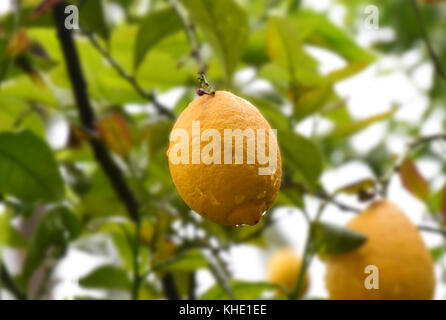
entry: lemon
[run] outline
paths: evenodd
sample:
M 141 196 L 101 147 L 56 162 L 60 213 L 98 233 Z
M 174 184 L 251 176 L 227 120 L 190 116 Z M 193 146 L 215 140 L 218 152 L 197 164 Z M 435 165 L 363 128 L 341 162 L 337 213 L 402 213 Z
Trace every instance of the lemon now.
M 300 258 L 296 255 L 292 249 L 288 248 L 283 248 L 274 253 L 274 254 L 269 261 L 268 266 L 268 279 L 271 283 L 275 283 L 280 285 L 289 292 L 293 291 L 296 285 L 298 277 L 302 262 Z M 306 291 L 307 291 L 309 282 L 308 274 L 305 274 L 304 282 L 302 287 L 299 293 L 299 297 L 303 296 Z
M 363 212 L 350 221 L 348 226 L 352 229 L 362 233 L 368 237 L 367 242 L 356 250 L 347 253 L 330 256 L 327 261 L 326 284 L 331 299 L 380 299 L 384 300 L 403 299 L 432 299 L 434 291 L 435 282 L 432 259 L 430 253 L 424 244 L 419 232 L 400 209 L 388 201 L 382 200 L 372 204 Z M 366 266 L 372 266 L 376 270 L 374 282 L 369 282 L 369 289 L 366 288 L 367 277 L 373 275 L 371 271 L 366 272 Z
M 276 136 L 267 121 L 251 103 L 229 92 L 218 91 L 214 94 L 204 95 L 192 101 L 179 117 L 172 130 L 168 152 L 169 166 L 173 181 L 180 195 L 189 207 L 208 220 L 223 225 L 257 224 L 264 212 L 272 206 L 279 191 L 281 179 L 281 158 Z M 234 134 L 238 132 L 247 135 L 237 141 Z M 264 153 L 259 147 L 259 135 L 263 138 Z M 256 144 L 253 149 L 251 142 Z M 251 137 L 248 133 L 255 133 Z

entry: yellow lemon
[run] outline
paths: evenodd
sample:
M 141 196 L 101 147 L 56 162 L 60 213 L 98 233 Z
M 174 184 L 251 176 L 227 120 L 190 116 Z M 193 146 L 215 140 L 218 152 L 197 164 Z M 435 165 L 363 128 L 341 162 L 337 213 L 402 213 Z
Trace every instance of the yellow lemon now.
M 300 258 L 295 254 L 293 250 L 288 248 L 284 248 L 277 251 L 271 258 L 268 264 L 268 278 L 270 282 L 275 283 L 281 285 L 285 289 L 290 292 L 295 288 L 297 281 L 298 276 L 301 266 L 302 262 Z M 309 281 L 308 274 L 305 274 L 304 282 L 300 292 L 299 293 L 300 297 L 304 295 L 308 288 Z
M 222 225 L 256 224 L 264 212 L 272 206 L 280 188 L 281 176 L 281 158 L 276 136 L 267 121 L 251 103 L 229 92 L 218 91 L 214 94 L 204 95 L 192 101 L 179 117 L 171 132 L 169 149 L 167 153 L 172 179 L 179 193 L 188 206 L 206 219 Z
M 421 237 L 420 233 L 400 209 L 391 203 L 383 200 L 373 203 L 363 212 L 350 221 L 348 226 L 352 229 L 362 233 L 368 237 L 367 242 L 356 250 L 347 253 L 330 256 L 327 260 L 326 284 L 331 299 L 380 299 L 384 300 L 401 299 L 432 299 L 434 291 L 435 282 L 432 258 Z

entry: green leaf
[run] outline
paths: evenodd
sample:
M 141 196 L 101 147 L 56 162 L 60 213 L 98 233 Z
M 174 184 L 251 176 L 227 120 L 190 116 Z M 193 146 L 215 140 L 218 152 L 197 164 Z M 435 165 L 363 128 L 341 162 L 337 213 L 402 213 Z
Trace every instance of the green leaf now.
M 293 19 L 298 30 L 307 29 L 304 41 L 307 44 L 315 45 L 329 50 L 341 56 L 349 62 L 357 61 L 361 61 L 365 63 L 370 63 L 375 59 L 375 55 L 369 51 L 360 47 L 351 36 L 328 20 L 324 15 L 306 10 L 299 10 Z
M 27 242 L 25 238 L 23 236 L 13 225 L 9 224 L 8 227 L 7 235 L 7 239 L 5 243 L 5 245 L 12 248 L 21 249 L 25 249 L 27 246 Z M 0 248 L 1 246 L 1 240 L 0 242 Z
M 370 178 L 366 179 L 364 179 L 347 185 L 339 188 L 335 191 L 335 194 L 339 193 L 354 194 L 352 195 L 357 194 L 364 191 L 368 191 L 374 188 L 375 184 L 374 180 Z
M 249 282 L 245 281 L 233 280 L 231 283 L 231 287 L 236 299 L 243 300 L 250 300 L 263 298 L 261 297 L 264 292 L 277 290 L 278 286 L 275 284 L 264 282 Z M 199 298 L 202 300 L 229 300 L 230 298 L 222 288 L 218 285 L 215 285 L 212 287 Z
M 117 197 L 108 180 L 104 173 L 101 169 L 96 169 L 91 176 L 91 184 L 86 192 L 82 194 L 82 207 L 85 214 L 94 217 L 104 217 L 116 215 L 121 215 L 125 216 L 125 209 L 121 201 Z
M 312 239 L 312 252 L 322 255 L 338 254 L 351 251 L 359 247 L 367 241 L 367 237 L 360 233 L 352 230 L 328 223 L 317 222 L 312 225 L 313 236 Z
M 267 30 L 267 47 L 269 56 L 275 63 L 265 65 L 261 70 L 261 75 L 271 80 L 280 91 L 287 95 L 293 104 L 294 108 L 294 117 L 299 120 L 323 108 L 326 102 L 333 94 L 332 85 L 318 74 L 318 62 L 310 55 L 306 51 L 302 43 L 303 32 L 294 25 L 292 21 L 284 18 L 277 17 L 273 17 L 268 21 Z M 287 72 L 287 76 L 283 76 L 283 72 Z
M 40 136 L 43 136 L 45 131 L 44 122 L 38 113 L 27 103 L 25 99 L 21 99 L 16 97 L 2 95 L 0 98 L 0 131 L 10 131 L 14 129 L 19 129 L 26 128 Z
M 166 8 L 166 9 L 150 12 L 148 16 L 144 18 L 138 31 L 136 38 L 134 50 L 134 69 L 136 70 L 140 65 L 144 59 L 148 51 L 161 40 L 166 37 L 179 31 L 182 27 L 182 22 L 176 13 L 170 8 Z
M 141 141 L 147 141 L 148 149 L 149 154 L 153 154 L 158 151 L 163 147 L 167 146 L 169 139 L 169 135 L 173 125 L 172 121 L 165 120 L 154 122 L 147 125 L 144 129 L 141 137 Z
M 58 103 L 52 91 L 47 88 L 43 89 L 39 86 L 35 85 L 31 78 L 26 75 L 21 75 L 14 78 L 14 80 L 2 85 L 1 95 L 6 97 L 7 96 L 20 98 L 34 102 L 39 102 L 46 105 L 50 106 L 54 106 Z
M 121 262 L 125 269 L 130 271 L 133 267 L 133 254 L 132 249 L 128 240 L 129 240 L 126 235 L 125 235 L 121 232 L 112 232 L 111 235 L 112 240 L 121 261 Z
M 248 18 L 246 13 L 234 0 L 183 0 L 182 3 L 187 9 L 191 20 L 199 27 L 217 55 L 224 69 L 226 78 L 226 83 L 229 84 L 233 74 L 243 52 L 248 39 L 248 30 L 249 32 Z
M 315 144 L 310 140 L 294 132 L 285 130 L 278 130 L 278 138 L 281 151 L 283 154 L 282 158 L 285 165 L 289 167 L 295 173 L 299 176 L 299 179 L 310 186 L 314 186 L 316 184 L 319 177 L 322 172 L 322 160 L 321 155 Z
M 80 222 L 73 212 L 64 207 L 58 207 L 46 213 L 40 220 L 32 236 L 27 256 L 25 261 L 23 274 L 25 279 L 27 280 L 32 276 L 34 272 L 41 264 L 47 256 L 58 257 L 63 255 L 68 244 L 71 241 L 78 237 L 81 231 L 81 227 Z
M 164 262 L 160 262 L 159 269 L 163 270 L 178 271 L 194 271 L 198 269 L 206 268 L 208 267 L 208 263 L 199 249 L 195 249 L 193 250 L 189 250 L 183 254 L 181 254 L 173 259 L 169 259 L 169 261 Z
M 100 136 L 107 146 L 113 151 L 119 155 L 124 156 L 122 157 L 128 156 L 132 148 L 132 139 L 128 121 L 123 115 L 117 112 L 114 112 L 104 117 L 96 123 L 96 128 Z
M 285 115 L 284 115 L 279 106 L 278 106 L 270 100 L 256 98 L 251 96 L 246 99 L 252 102 L 259 110 L 262 114 L 268 121 L 272 128 L 281 129 L 289 129 L 290 125 L 289 118 Z
M 51 11 L 47 11 L 36 19 L 31 18 L 33 14 L 38 1 L 34 1 L 33 6 L 29 6 L 23 5 L 24 8 L 18 12 L 11 10 L 2 16 L 1 19 L 2 25 L 7 32 L 13 32 L 17 24 L 17 20 L 22 22 L 20 23 L 25 26 L 27 29 L 34 28 L 47 28 L 53 26 L 54 22 L 53 16 Z
M 282 188 L 280 191 L 278 196 L 276 200 L 276 205 L 290 206 L 294 207 L 303 208 L 304 206 L 302 191 L 299 188 L 295 187 L 291 187 L 289 188 Z
M 25 201 L 58 201 L 64 196 L 64 184 L 62 179 L 52 152 L 46 143 L 29 131 L 25 131 L 17 133 L 0 133 L 0 193 L 13 195 Z
M 2 250 L 3 246 L 7 243 L 9 238 L 10 222 L 10 216 L 8 212 L 0 212 L 0 254 L 2 254 Z M 0 261 L 2 260 L 0 256 Z
M 437 262 L 443 257 L 446 252 L 446 246 L 444 245 L 440 245 L 435 247 L 431 249 L 430 250 L 431 254 L 435 264 Z
M 389 118 L 395 113 L 396 109 L 391 110 L 383 113 L 377 114 L 368 118 L 361 120 L 339 127 L 335 128 L 329 135 L 329 137 L 337 139 L 340 138 L 344 138 L 350 136 L 363 130 L 371 125 L 375 123 Z
M 83 277 L 79 280 L 79 284 L 83 287 L 87 288 L 104 289 L 120 289 L 127 290 L 131 288 L 131 282 L 128 277 L 128 276 L 124 270 L 116 266 L 110 265 L 105 265 L 97 268 L 87 275 Z
M 300 85 L 297 89 L 298 95 L 296 96 L 292 95 L 294 116 L 298 121 L 320 110 L 324 107 L 326 103 L 333 94 L 332 84 L 328 82 L 323 82 L 318 85 L 312 86 L 307 88 Z
M 298 84 L 303 83 L 308 85 L 312 85 L 320 81 L 320 77 L 317 72 L 317 61 L 306 52 L 303 46 L 301 39 L 297 33 L 295 25 L 290 21 L 284 18 L 277 17 L 273 17 L 268 21 L 267 30 L 267 43 L 268 55 L 274 62 L 289 73 L 292 91 L 297 89 Z
M 355 61 L 339 69 L 337 69 L 333 71 L 328 74 L 328 78 L 333 82 L 336 82 L 344 80 L 358 73 L 366 68 L 369 64 L 369 62 L 361 61 Z
M 243 61 L 251 65 L 260 66 L 268 62 L 269 59 L 266 48 L 266 28 L 263 26 L 250 33 L 249 39 L 247 44 L 246 49 L 243 55 Z
M 98 33 L 103 39 L 108 39 L 110 35 L 110 32 L 106 16 L 104 3 L 103 0 L 97 0 L 93 1 L 83 1 L 80 10 L 79 14 L 81 23 L 88 31 Z

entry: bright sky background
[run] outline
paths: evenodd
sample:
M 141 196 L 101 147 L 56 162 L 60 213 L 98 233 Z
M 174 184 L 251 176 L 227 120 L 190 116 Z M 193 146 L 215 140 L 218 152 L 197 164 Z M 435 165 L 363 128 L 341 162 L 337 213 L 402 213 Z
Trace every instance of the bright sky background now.
M 388 56 L 380 58 L 377 62 L 359 75 L 337 85 L 336 89 L 341 96 L 347 98 L 348 106 L 354 117 L 359 119 L 389 110 L 396 103 L 402 105 L 394 117 L 416 123 L 427 106 L 428 98 L 422 93 L 431 86 L 433 69 L 429 62 L 418 67 L 408 76 L 404 71 L 421 61 L 421 52 L 414 50 L 402 56 Z M 266 260 L 281 245 L 274 241 L 274 234 L 283 235 L 290 246 L 301 256 L 307 231 L 307 226 L 301 213 L 297 210 L 283 209 L 275 215 L 279 222 L 269 232 L 269 248 L 265 251 L 246 246 L 238 246 L 231 251 L 229 260 L 236 279 L 255 280 L 266 280 Z M 112 261 L 114 257 L 98 259 L 78 250 L 70 250 L 67 256 L 57 269 L 56 275 L 61 281 L 56 287 L 55 298 L 59 299 L 70 298 L 90 291 L 81 290 L 76 280 L 98 265 Z M 355 161 L 344 164 L 334 170 L 326 171 L 321 179 L 323 184 L 330 192 L 338 187 L 371 175 L 370 170 L 362 163 Z M 399 178 L 394 178 L 391 182 L 389 190 L 389 199 L 399 205 L 415 224 L 429 224 L 423 205 L 403 189 Z M 367 152 L 379 142 L 384 132 L 385 124 L 376 124 L 355 136 L 350 143 L 360 152 Z M 310 282 L 309 297 L 327 297 L 324 283 L 325 265 L 316 258 L 310 268 Z M 342 21 L 344 10 L 342 6 L 332 5 L 332 0 L 304 1 L 304 5 L 322 11 L 329 10 L 329 17 L 336 23 Z M 326 73 L 343 65 L 343 59 L 318 49 L 310 48 L 310 52 L 321 61 L 321 71 Z M 363 30 L 357 39 L 362 45 L 369 45 L 375 39 L 392 39 L 392 31 L 381 27 L 378 31 Z M 324 220 L 344 224 L 351 218 L 351 214 L 340 212 L 336 207 L 330 206 L 324 215 Z M 430 134 L 440 132 L 444 114 L 436 113 L 422 127 L 423 134 Z M 419 169 L 428 178 L 437 177 L 439 184 L 444 182 L 444 177 L 438 175 L 440 168 L 434 163 L 424 161 L 419 163 Z M 407 142 L 403 137 L 391 136 L 387 141 L 388 146 L 394 153 L 401 154 Z M 198 275 L 199 283 L 199 293 L 204 292 L 214 281 L 208 271 L 200 271 Z M 441 236 L 423 233 L 423 237 L 429 248 L 441 243 Z M 299 125 L 298 130 L 304 134 L 308 134 L 312 126 L 312 118 Z M 306 201 L 310 212 L 315 212 L 318 202 L 307 197 Z M 341 195 L 340 199 L 358 207 L 364 207 L 351 197 Z M 163 101 L 172 102 L 178 94 L 178 89 L 171 93 L 162 96 Z M 446 291 L 444 286 L 437 285 L 436 298 L 445 298 Z M 8 0 L 0 2 L 0 13 L 8 9 Z M 253 73 L 249 70 L 239 73 L 239 81 Z M 322 124 L 319 130 L 327 130 L 327 125 Z M 257 90 L 265 83 L 257 82 Z M 437 266 L 437 280 L 441 276 Z

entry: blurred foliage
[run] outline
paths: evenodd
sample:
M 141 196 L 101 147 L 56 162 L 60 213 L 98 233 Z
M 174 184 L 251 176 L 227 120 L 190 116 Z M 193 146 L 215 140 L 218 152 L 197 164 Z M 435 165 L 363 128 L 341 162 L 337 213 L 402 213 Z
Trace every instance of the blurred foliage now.
M 248 282 L 232 278 L 225 256 L 231 246 L 243 244 L 270 249 L 274 239 L 267 241 L 265 229 L 274 229 L 274 211 L 280 207 L 305 208 L 304 195 L 311 194 L 330 201 L 319 180 L 324 171 L 358 159 L 370 167 L 373 177 L 339 189 L 337 193 L 354 194 L 375 191 L 374 186 L 396 162 L 384 139 L 367 154 L 357 153 L 349 141 L 353 136 L 376 123 L 386 123 L 386 134 L 402 134 L 414 139 L 420 134 L 420 126 L 393 120 L 397 108 L 362 119 L 356 119 L 350 112 L 345 99 L 336 92 L 337 84 L 358 74 L 384 55 L 399 55 L 418 49 L 423 55 L 417 66 L 429 59 L 413 10 L 408 1 L 334 0 L 331 6 L 342 6 L 345 14 L 342 23 L 334 23 L 326 12 L 315 12 L 296 0 L 152 0 L 141 6 L 142 1 L 118 0 L 70 0 L 79 8 L 81 29 L 74 34 L 91 102 L 99 119 L 93 132 L 84 128 L 78 117 L 71 84 L 53 22 L 51 6 L 57 1 L 48 1 L 36 11 L 41 0 L 22 0 L 14 11 L 7 12 L 0 19 L 0 197 L 6 213 L 0 215 L 0 245 L 23 249 L 27 254 L 19 284 L 24 291 L 29 290 L 30 280 L 37 271 L 54 267 L 70 246 L 101 257 L 111 246 L 116 258 L 113 263 L 100 266 L 79 280 L 80 286 L 105 290 L 106 298 L 135 296 L 144 299 L 166 297 L 165 276 L 172 275 L 180 297 L 194 297 L 196 270 L 208 269 L 214 276 L 217 283 L 199 298 L 206 299 L 253 299 L 277 292 L 277 285 L 264 282 Z M 203 220 L 189 210 L 176 191 L 171 179 L 165 154 L 173 121 L 155 111 L 153 96 L 172 91 L 179 94 L 171 107 L 177 116 L 195 96 L 197 72 L 204 70 L 215 88 L 230 90 L 254 103 L 277 131 L 282 153 L 284 176 L 282 189 L 274 208 L 254 227 L 223 227 Z M 444 161 L 444 154 L 424 146 L 401 165 L 400 175 L 406 189 L 423 202 L 438 222 L 446 217 L 445 188 L 436 189 L 417 169 L 415 162 L 421 159 Z M 141 205 L 141 222 L 136 224 L 127 215 L 125 207 L 114 191 L 107 176 L 95 161 L 87 143 L 96 138 L 107 146 Z M 366 241 L 363 236 L 334 225 L 319 222 L 313 225 L 313 252 L 323 255 L 350 251 Z M 441 63 L 446 67 L 446 4 L 420 4 L 426 30 Z M 361 32 L 365 6 L 374 4 L 380 9 L 380 28 L 390 28 L 394 34 L 392 40 L 375 40 L 370 48 L 361 47 L 354 37 Z M 427 93 L 430 105 L 420 121 L 425 121 L 435 110 L 445 110 L 446 84 L 440 76 L 434 74 L 432 87 Z M 343 59 L 343 67 L 326 73 L 308 48 L 317 48 Z M 37 219 L 37 224 L 32 234 L 22 234 L 12 221 Z M 314 124 L 313 135 L 304 136 L 296 131 L 298 125 L 309 121 Z M 319 121 L 328 121 L 331 129 L 323 134 L 316 130 Z M 255 90 L 252 84 L 259 80 L 268 82 L 267 90 Z M 254 74 L 249 79 L 240 81 L 238 72 L 248 70 Z M 436 260 L 445 253 L 444 245 L 432 250 Z M 63 142 L 57 146 L 48 143 L 55 139 Z

